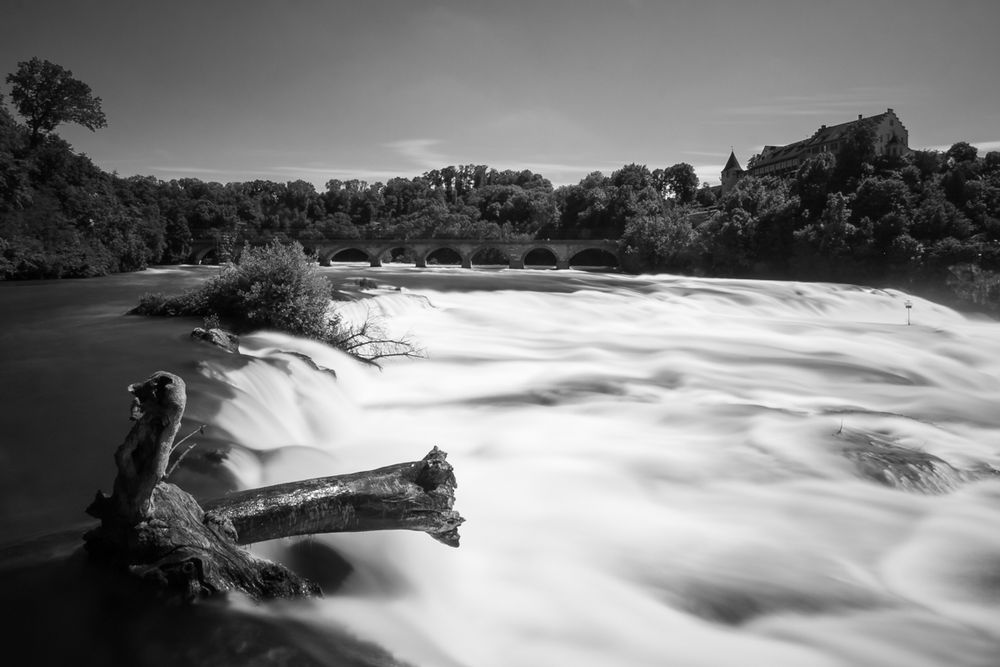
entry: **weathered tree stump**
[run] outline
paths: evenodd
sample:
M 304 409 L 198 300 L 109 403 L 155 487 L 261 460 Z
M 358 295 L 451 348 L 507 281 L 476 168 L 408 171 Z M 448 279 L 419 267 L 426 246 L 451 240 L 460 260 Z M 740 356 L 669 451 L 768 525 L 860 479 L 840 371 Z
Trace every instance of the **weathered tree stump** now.
M 207 513 L 191 495 L 162 479 L 186 403 L 185 384 L 178 376 L 160 371 L 143 382 L 131 385 L 133 427 L 114 456 L 118 470 L 111 497 L 99 493 L 87 512 L 101 520 L 101 525 L 85 535 L 86 547 L 92 559 L 135 576 L 163 592 L 189 601 L 231 591 L 240 591 L 257 600 L 321 594 L 318 587 L 278 564 L 254 557 L 237 545 L 289 536 L 327 532 L 403 529 L 424 531 L 448 545 L 459 546 L 458 526 L 464 521 L 453 508 L 456 480 L 444 453 L 435 447 L 422 461 L 399 464 L 372 471 L 296 482 L 237 493 L 207 503 Z
M 450 546 L 459 547 L 458 527 L 464 519 L 452 509 L 456 482 L 452 467 L 446 461 L 446 454 L 435 446 L 421 461 L 398 464 L 371 471 L 300 481 L 234 493 L 206 503 L 207 516 L 215 521 L 230 522 L 235 528 L 239 545 L 289 536 L 331 532 L 352 532 L 391 529 L 419 530 Z

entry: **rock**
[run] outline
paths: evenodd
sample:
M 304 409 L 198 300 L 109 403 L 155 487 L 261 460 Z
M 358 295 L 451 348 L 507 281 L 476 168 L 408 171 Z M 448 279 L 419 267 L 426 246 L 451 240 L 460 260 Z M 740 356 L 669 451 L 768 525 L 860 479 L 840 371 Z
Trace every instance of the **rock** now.
M 959 298 L 995 313 L 1000 309 L 1000 273 L 980 268 L 977 264 L 965 263 L 948 267 L 949 274 L 946 279 L 946 283 Z
M 842 450 L 845 457 L 852 461 L 861 476 L 882 485 L 908 491 L 929 494 L 941 494 L 953 491 L 965 483 L 998 475 L 1000 472 L 985 464 L 981 464 L 972 469 L 959 469 L 943 459 L 932 454 L 900 445 L 883 435 L 854 431 L 842 430 L 839 435 L 850 443 Z
M 237 335 L 218 328 L 206 329 L 199 327 L 193 330 L 191 334 L 191 339 L 207 342 L 223 349 L 231 353 L 238 353 L 239 349 L 239 338 Z

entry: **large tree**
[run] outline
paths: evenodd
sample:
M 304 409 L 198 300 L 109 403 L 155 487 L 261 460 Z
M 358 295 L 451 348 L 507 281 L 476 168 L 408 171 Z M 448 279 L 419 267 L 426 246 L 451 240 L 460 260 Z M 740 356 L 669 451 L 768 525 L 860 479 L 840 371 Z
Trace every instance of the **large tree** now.
M 952 145 L 945 154 L 945 157 L 953 163 L 962 163 L 975 162 L 978 155 L 978 149 L 963 140 Z
M 872 170 L 871 166 L 876 161 L 875 146 L 876 133 L 872 126 L 865 124 L 857 124 L 848 131 L 836 155 L 836 163 L 832 177 L 834 189 L 845 193 L 857 187 L 857 183 L 865 176 L 870 174 Z
M 665 197 L 672 195 L 679 204 L 689 204 L 694 201 L 697 191 L 699 180 L 692 165 L 682 162 L 663 169 L 653 171 L 653 178 L 657 181 L 661 194 Z
M 106 119 L 101 107 L 101 99 L 93 95 L 90 86 L 72 77 L 72 72 L 56 64 L 36 57 L 19 63 L 17 71 L 7 76 L 5 81 L 12 86 L 10 95 L 15 106 L 28 125 L 32 145 L 37 145 L 43 136 L 51 132 L 59 125 L 66 122 L 77 123 L 93 131 L 106 126 Z

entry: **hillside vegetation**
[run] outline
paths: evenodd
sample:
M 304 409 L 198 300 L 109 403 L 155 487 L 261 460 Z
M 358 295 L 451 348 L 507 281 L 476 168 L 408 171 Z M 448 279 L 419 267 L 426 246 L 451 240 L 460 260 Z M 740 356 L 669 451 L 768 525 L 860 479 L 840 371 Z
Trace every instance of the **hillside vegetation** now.
M 871 138 L 862 127 L 840 152 L 815 154 L 789 178 L 745 178 L 718 201 L 712 188 L 699 186 L 693 167 L 685 162 L 658 169 L 631 163 L 607 176 L 596 171 L 574 185 L 555 187 L 544 176 L 530 171 L 495 170 L 485 165 L 446 166 L 413 177 L 377 182 L 329 180 L 322 192 L 303 180 L 280 183 L 262 180 L 221 184 L 188 178 L 165 181 L 149 176 L 122 177 L 100 170 L 53 131 L 61 122 L 77 123 L 96 131 L 106 124 L 98 98 L 60 66 L 33 58 L 8 77 L 12 112 L 0 96 L 0 279 L 82 277 L 142 269 L 151 264 L 185 262 L 195 239 L 214 239 L 223 251 L 222 261 L 233 259 L 244 244 L 298 241 L 307 249 L 321 239 L 479 238 L 504 240 L 597 238 L 619 240 L 629 270 L 682 272 L 704 275 L 868 282 L 957 295 L 995 309 L 1000 302 L 996 270 L 1000 269 L 1000 151 L 983 155 L 963 141 L 944 151 L 918 151 L 896 159 L 873 154 Z

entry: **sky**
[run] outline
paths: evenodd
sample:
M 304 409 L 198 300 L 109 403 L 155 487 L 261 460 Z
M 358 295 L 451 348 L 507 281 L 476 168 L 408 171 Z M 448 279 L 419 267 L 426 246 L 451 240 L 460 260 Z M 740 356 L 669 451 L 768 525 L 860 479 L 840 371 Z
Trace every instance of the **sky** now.
M 830 125 L 894 109 L 909 132 L 911 148 L 944 148 L 963 139 L 985 150 L 1000 150 L 1000 0 L 939 0 L 677 0 L 460 0 L 239 0 L 0 0 L 0 75 L 15 71 L 18 62 L 37 56 L 68 68 L 100 97 L 109 125 L 95 132 L 65 124 L 56 131 L 103 168 L 125 176 L 152 175 L 165 180 L 187 177 L 223 182 L 257 179 L 310 181 L 322 190 L 329 179 L 379 181 L 455 164 L 484 164 L 500 169 L 532 169 L 558 184 L 575 183 L 592 171 L 610 172 L 632 162 L 655 168 L 690 162 L 703 180 L 715 184 L 732 147 L 742 164 L 765 144 L 783 145 L 811 135 L 822 124 Z

